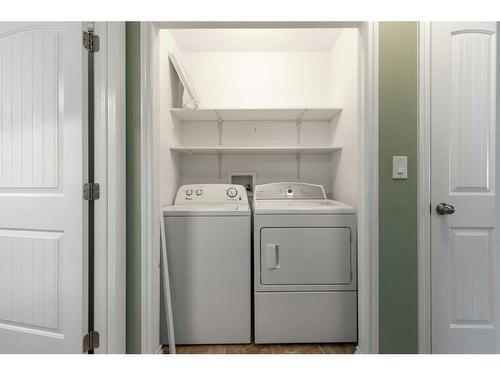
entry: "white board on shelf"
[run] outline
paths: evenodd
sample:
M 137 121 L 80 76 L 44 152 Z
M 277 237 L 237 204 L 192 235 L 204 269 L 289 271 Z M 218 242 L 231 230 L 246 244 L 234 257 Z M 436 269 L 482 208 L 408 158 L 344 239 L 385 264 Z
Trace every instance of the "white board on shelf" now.
M 187 70 L 182 62 L 182 59 L 179 54 L 172 50 L 169 50 L 168 55 L 171 62 L 175 69 L 184 88 L 195 108 L 198 108 L 200 104 L 199 98 L 196 92 L 193 84 L 188 75 Z

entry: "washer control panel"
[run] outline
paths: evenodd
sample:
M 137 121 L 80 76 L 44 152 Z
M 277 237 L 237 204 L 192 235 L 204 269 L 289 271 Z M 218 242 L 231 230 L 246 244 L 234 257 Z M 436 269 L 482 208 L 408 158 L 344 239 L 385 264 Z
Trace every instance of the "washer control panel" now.
M 244 186 L 231 184 L 202 184 L 198 185 L 184 185 L 178 188 L 175 200 L 175 204 L 222 204 L 226 203 L 233 204 L 248 204 L 247 192 Z
M 261 185 L 257 185 L 255 189 L 255 195 L 254 199 L 258 200 L 267 199 L 326 199 L 326 195 L 322 185 L 308 184 L 306 183 L 284 182 L 274 183 Z

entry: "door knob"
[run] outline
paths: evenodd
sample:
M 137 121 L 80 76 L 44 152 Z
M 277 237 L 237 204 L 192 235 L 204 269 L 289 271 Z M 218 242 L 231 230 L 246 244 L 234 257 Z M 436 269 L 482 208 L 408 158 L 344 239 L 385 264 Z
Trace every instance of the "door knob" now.
M 436 207 L 436 212 L 440 215 L 449 215 L 454 213 L 455 212 L 455 208 L 452 205 L 444 203 L 439 203 Z

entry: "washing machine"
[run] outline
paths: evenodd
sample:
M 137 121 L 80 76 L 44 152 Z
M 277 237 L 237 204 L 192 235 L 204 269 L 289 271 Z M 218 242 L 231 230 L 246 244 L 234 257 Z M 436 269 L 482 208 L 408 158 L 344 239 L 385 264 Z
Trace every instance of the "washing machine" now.
M 251 339 L 251 214 L 245 188 L 239 185 L 214 184 L 203 185 L 182 185 L 177 192 L 174 205 L 163 208 L 172 300 L 172 307 L 176 344 L 208 344 L 249 343 Z
M 253 204 L 254 232 L 254 309 L 255 343 L 266 343 L 357 342 L 357 292 L 356 217 L 354 207 L 326 198 L 324 188 L 320 185 L 287 182 L 256 185 Z

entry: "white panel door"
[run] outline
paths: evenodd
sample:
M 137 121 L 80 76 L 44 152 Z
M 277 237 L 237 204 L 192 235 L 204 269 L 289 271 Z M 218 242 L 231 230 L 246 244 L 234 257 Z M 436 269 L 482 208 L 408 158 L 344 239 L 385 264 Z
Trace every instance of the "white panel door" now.
M 495 132 L 496 88 L 496 26 L 494 22 L 478 23 L 437 23 L 431 25 L 431 203 L 431 237 L 432 353 L 488 353 L 497 351 L 498 329 L 497 299 L 498 295 L 498 270 L 495 266 L 495 260 L 500 255 L 496 249 L 495 206 Z M 442 206 L 440 214 L 436 208 L 442 202 L 454 207 Z
M 86 328 L 85 280 L 83 247 L 84 205 L 82 198 L 83 166 L 83 138 L 84 130 L 82 74 L 83 70 L 82 23 L 0 23 L 0 353 L 81 353 L 83 332 Z

